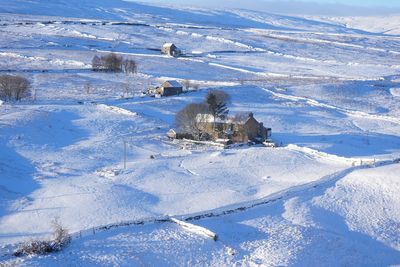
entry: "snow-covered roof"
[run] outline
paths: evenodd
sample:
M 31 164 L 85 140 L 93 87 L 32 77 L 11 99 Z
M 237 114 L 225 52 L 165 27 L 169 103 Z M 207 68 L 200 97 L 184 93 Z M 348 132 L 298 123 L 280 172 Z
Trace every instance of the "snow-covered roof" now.
M 211 114 L 197 114 L 196 117 L 196 122 L 209 123 L 215 123 L 213 122 L 220 123 L 229 123 L 232 121 L 230 120 L 223 119 L 219 118 L 216 118 L 214 122 L 214 116 Z
M 196 122 L 210 122 L 210 123 L 214 122 L 214 116 L 211 114 L 197 114 L 196 117 Z
M 163 45 L 164 48 L 170 47 L 174 45 L 173 43 L 166 43 L 164 44 Z
M 182 87 L 182 86 L 178 81 L 174 80 L 170 80 L 166 81 L 163 83 L 163 87 Z

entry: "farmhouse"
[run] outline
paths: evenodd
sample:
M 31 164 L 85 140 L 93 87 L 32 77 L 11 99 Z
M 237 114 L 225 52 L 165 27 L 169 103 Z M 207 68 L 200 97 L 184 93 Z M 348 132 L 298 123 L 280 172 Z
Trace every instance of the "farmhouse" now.
M 214 116 L 210 114 L 198 114 L 196 117 L 196 121 L 198 129 L 210 135 L 214 140 L 221 139 L 227 139 L 234 143 L 241 143 L 250 141 L 263 142 L 269 139 L 271 135 L 271 128 L 264 127 L 263 123 L 258 122 L 254 117 L 253 113 L 249 113 L 247 117 L 239 120 L 231 119 L 224 119 L 214 118 Z
M 203 140 L 212 140 L 226 144 L 238 143 L 255 142 L 259 143 L 264 142 L 270 142 L 271 132 L 271 128 L 264 127 L 263 123 L 257 121 L 254 117 L 253 113 L 249 113 L 248 116 L 242 119 L 230 118 L 225 119 L 215 118 L 210 114 L 197 114 L 195 118 L 195 124 L 198 132 L 201 132 L 201 137 L 207 137 Z M 178 133 L 172 129 L 166 135 L 172 139 L 194 139 L 194 136 L 190 133 Z
M 181 50 L 177 48 L 177 46 L 175 44 L 171 43 L 166 43 L 162 46 L 161 50 L 161 53 L 167 55 L 175 57 L 177 57 L 181 55 Z

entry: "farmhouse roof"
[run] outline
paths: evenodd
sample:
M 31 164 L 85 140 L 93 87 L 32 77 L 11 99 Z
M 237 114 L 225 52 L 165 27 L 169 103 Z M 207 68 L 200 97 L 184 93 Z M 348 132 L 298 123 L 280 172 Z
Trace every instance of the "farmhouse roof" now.
M 200 113 L 196 115 L 196 122 L 204 122 L 202 123 L 209 122 L 214 122 L 214 116 L 211 114 L 200 114 Z
M 220 123 L 228 123 L 231 121 L 223 119 L 219 118 L 216 118 L 214 122 L 214 116 L 211 114 L 202 114 L 200 113 L 196 115 L 196 122 L 205 123 L 215 123 L 213 122 Z

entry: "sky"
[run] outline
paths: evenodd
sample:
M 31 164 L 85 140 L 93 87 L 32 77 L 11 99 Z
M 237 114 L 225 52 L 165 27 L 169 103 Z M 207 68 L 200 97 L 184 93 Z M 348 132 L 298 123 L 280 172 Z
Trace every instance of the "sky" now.
M 283 14 L 312 15 L 341 15 L 345 16 L 350 15 L 375 15 L 396 14 L 400 14 L 400 0 L 139 0 L 142 2 L 158 3 L 165 4 L 189 6 L 220 8 L 243 8 Z
M 321 3 L 329 3 L 344 4 L 357 6 L 376 7 L 374 6 L 389 7 L 400 7 L 400 1 L 398 0 L 317 0 L 319 1 L 314 1 L 314 2 Z M 313 1 L 307 1 L 309 2 L 313 2 Z

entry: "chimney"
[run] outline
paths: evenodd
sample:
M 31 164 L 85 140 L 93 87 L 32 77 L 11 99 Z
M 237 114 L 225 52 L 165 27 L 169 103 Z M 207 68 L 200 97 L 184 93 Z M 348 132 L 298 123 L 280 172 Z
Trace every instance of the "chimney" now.
M 248 116 L 250 117 L 248 118 L 253 118 L 254 116 L 254 115 L 251 111 Z

